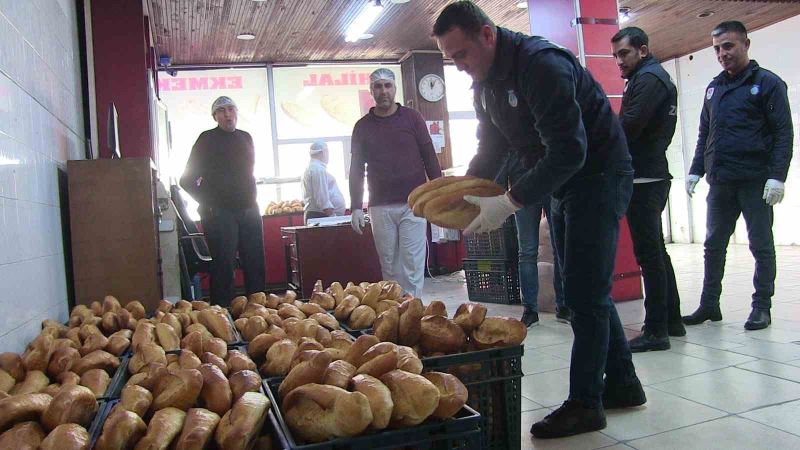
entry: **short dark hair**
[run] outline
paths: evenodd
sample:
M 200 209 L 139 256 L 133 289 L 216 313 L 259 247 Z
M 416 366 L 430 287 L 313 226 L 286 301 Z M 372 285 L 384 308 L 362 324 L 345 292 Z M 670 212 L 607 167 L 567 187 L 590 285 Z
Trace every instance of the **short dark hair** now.
M 747 30 L 745 26 L 742 22 L 738 21 L 726 21 L 719 24 L 715 27 L 711 33 L 712 37 L 717 37 L 725 33 L 732 32 L 741 34 L 743 38 L 747 38 Z
M 615 43 L 627 37 L 631 46 L 635 48 L 639 48 L 644 45 L 649 45 L 649 39 L 647 34 L 640 28 L 631 26 L 621 29 L 611 38 L 611 42 Z
M 486 25 L 494 27 L 494 24 L 484 11 L 472 2 L 466 0 L 462 0 L 450 4 L 442 10 L 435 23 L 433 29 L 433 35 L 438 37 L 445 34 L 455 27 L 461 28 L 464 33 L 469 36 L 476 36 L 480 31 L 482 27 Z

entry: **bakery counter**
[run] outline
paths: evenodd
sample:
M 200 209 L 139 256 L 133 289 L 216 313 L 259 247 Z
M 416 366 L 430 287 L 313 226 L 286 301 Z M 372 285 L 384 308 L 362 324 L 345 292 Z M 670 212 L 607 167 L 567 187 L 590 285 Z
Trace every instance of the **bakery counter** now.
M 355 234 L 349 223 L 325 226 L 303 226 L 285 227 L 281 229 L 285 247 L 287 270 L 290 288 L 297 290 L 299 298 L 309 298 L 316 280 L 321 279 L 326 287 L 335 281 L 346 280 L 376 282 L 383 279 L 370 225 L 365 227 L 362 235 Z

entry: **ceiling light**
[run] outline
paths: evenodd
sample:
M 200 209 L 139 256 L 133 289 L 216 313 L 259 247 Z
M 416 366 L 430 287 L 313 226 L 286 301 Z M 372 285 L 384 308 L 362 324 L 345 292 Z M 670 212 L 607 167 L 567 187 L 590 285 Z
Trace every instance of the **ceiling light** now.
M 630 19 L 630 7 L 620 7 L 619 10 L 618 22 L 621 24 L 628 22 Z
M 348 42 L 356 42 L 367 32 L 380 15 L 383 10 L 383 8 L 379 0 L 368 3 L 361 11 L 353 22 L 347 27 L 345 41 Z
M 389 0 L 390 3 L 397 4 L 402 4 L 407 3 L 411 0 Z
M 236 38 L 242 40 L 253 40 L 255 39 L 255 35 L 251 33 L 244 33 L 237 35 Z
M 714 11 L 710 10 L 699 13 L 697 16 L 699 18 L 706 18 L 714 15 L 715 13 Z
M 516 7 L 522 9 L 526 9 L 528 8 L 528 4 L 527 0 L 522 0 L 524 1 L 519 1 L 516 3 Z

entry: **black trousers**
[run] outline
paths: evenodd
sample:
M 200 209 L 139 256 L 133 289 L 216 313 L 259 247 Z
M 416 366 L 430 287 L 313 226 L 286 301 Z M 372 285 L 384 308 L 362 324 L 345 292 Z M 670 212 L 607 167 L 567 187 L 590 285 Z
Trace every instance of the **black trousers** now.
M 641 268 L 645 290 L 645 329 L 661 338 L 667 336 L 667 326 L 670 321 L 681 322 L 680 301 L 673 266 L 665 247 L 662 227 L 661 216 L 667 202 L 671 184 L 670 179 L 655 182 L 634 184 L 632 197 L 627 213 L 636 259 Z
M 752 307 L 766 309 L 771 308 L 771 299 L 774 294 L 774 282 L 776 275 L 776 261 L 772 231 L 773 217 L 773 209 L 762 198 L 765 181 L 759 181 L 725 185 L 715 184 L 711 185 L 707 199 L 707 228 L 705 245 L 705 271 L 701 305 L 718 306 L 721 293 L 721 283 L 723 278 L 727 247 L 740 213 L 744 216 L 747 228 L 750 250 L 755 259 L 755 271 L 753 282 L 755 291 L 752 297 Z
M 265 260 L 262 222 L 260 212 L 257 207 L 245 209 L 201 208 L 200 213 L 204 231 L 212 259 L 211 278 L 211 303 L 228 307 L 235 294 L 234 275 L 235 258 L 238 251 L 245 280 L 246 294 L 265 291 Z

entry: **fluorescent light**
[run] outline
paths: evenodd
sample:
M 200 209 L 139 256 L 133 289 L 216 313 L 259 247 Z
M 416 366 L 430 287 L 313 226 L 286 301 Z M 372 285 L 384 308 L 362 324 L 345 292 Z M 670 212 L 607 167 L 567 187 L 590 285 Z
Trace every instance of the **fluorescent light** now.
M 516 7 L 522 9 L 526 9 L 528 8 L 528 4 L 527 0 L 522 0 L 524 1 L 519 1 L 516 3 Z
M 371 2 L 366 5 L 353 22 L 347 27 L 345 41 L 348 42 L 356 42 L 364 35 L 380 15 L 383 9 L 379 2 L 373 3 Z
M 244 33 L 237 35 L 237 39 L 244 40 L 253 40 L 255 39 L 255 35 L 251 33 Z
M 619 24 L 627 23 L 630 19 L 630 7 L 620 7 L 619 10 L 618 20 Z

